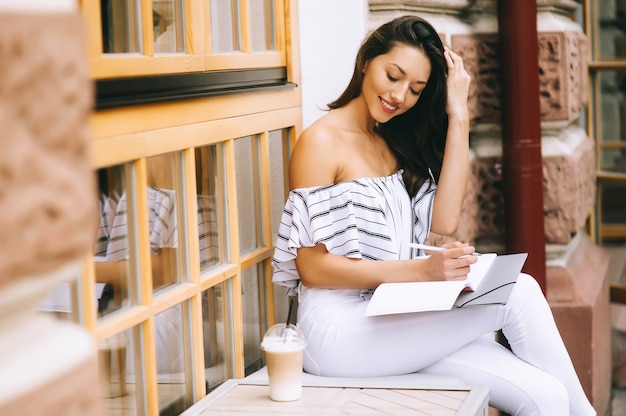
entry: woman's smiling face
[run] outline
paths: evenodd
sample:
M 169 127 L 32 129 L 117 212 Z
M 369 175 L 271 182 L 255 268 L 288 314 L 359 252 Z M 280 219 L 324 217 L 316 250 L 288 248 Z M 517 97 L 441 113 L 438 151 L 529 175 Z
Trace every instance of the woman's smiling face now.
M 387 53 L 376 57 L 366 63 L 361 93 L 367 105 L 372 118 L 380 123 L 385 123 L 394 117 L 407 111 L 417 103 L 421 93 L 425 87 L 431 72 L 431 63 L 426 54 L 420 49 L 404 44 L 399 43 Z

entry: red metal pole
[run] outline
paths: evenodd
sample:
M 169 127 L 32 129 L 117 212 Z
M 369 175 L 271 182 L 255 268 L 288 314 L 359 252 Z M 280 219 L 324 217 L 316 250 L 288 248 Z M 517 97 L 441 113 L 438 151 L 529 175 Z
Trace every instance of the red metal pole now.
M 528 252 L 528 258 L 523 270 L 535 278 L 546 294 L 546 259 L 543 202 L 543 179 L 541 147 L 541 126 L 539 88 L 538 44 L 537 27 L 537 0 L 498 0 L 498 20 L 501 62 L 503 156 L 503 171 L 506 217 L 506 243 L 508 252 Z

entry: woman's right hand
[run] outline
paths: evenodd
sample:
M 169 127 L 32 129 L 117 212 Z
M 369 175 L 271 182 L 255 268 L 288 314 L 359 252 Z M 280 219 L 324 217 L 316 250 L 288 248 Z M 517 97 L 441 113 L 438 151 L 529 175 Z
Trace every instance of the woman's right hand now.
M 432 252 L 428 258 L 418 258 L 414 260 L 423 262 L 420 266 L 421 270 L 426 276 L 425 280 L 436 281 L 465 280 L 470 270 L 470 265 L 477 261 L 477 257 L 472 255 L 475 251 L 474 247 L 460 243 L 446 244 L 447 250 Z

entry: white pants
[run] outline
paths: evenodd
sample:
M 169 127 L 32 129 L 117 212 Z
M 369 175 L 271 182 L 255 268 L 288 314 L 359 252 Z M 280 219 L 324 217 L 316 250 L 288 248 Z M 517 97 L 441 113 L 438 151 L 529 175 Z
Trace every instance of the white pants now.
M 585 395 L 555 323 L 549 306 L 539 286 L 532 277 L 521 273 L 507 305 L 492 305 L 437 312 L 426 312 L 368 317 L 364 313 L 368 302 L 361 299 L 359 290 L 336 290 L 312 289 L 301 286 L 298 323 L 308 340 L 304 360 L 304 370 L 315 375 L 343 377 L 368 377 L 405 374 L 416 372 L 455 376 L 467 383 L 485 386 L 490 389 L 490 405 L 513 415 L 579 415 L 590 416 L 596 414 Z M 493 340 L 493 333 L 502 328 L 513 353 Z

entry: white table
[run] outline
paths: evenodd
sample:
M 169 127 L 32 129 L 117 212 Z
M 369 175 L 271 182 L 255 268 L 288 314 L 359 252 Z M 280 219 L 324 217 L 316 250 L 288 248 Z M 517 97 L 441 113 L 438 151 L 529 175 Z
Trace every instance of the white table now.
M 229 380 L 183 413 L 182 416 L 239 415 L 288 415 L 292 416 L 309 415 L 390 415 L 398 416 L 407 415 L 435 415 L 488 416 L 488 388 L 454 383 L 446 385 L 440 383 L 446 379 L 428 376 L 411 378 L 402 376 L 396 378 L 354 379 L 340 379 L 310 376 L 305 374 L 303 378 L 303 392 L 301 400 L 290 402 L 275 402 L 270 399 L 266 378 L 254 374 L 244 379 L 233 379 Z

